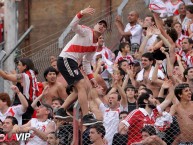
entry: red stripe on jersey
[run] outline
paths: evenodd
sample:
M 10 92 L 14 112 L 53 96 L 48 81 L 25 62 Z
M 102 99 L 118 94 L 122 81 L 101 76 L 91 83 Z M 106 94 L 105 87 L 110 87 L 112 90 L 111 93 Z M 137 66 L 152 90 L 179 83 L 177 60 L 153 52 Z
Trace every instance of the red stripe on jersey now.
M 15 114 L 12 108 L 9 110 L 9 113 L 11 113 L 11 116 L 14 116 Z
M 136 110 L 134 110 L 130 113 L 129 114 L 124 120 L 128 121 L 127 122 L 136 114 L 140 112 L 137 108 Z
M 78 53 L 91 52 L 95 52 L 97 47 L 95 46 L 84 46 L 76 45 L 72 45 L 66 50 L 64 51 L 67 52 L 73 52 Z

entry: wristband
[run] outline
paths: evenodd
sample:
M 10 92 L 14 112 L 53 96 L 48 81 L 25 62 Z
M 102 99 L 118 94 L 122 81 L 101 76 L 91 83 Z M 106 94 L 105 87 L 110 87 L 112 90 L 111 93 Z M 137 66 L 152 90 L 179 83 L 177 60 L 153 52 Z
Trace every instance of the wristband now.
M 82 11 L 81 9 L 80 14 L 83 15 L 83 10 Z

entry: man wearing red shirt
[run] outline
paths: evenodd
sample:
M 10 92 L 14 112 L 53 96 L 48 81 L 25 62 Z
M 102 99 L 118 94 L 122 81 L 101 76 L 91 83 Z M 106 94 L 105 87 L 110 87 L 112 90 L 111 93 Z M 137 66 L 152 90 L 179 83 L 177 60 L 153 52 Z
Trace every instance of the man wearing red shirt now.
M 120 122 L 119 127 L 119 133 L 124 132 L 122 131 L 128 130 L 128 145 L 130 145 L 135 142 L 140 142 L 142 139 L 141 131 L 144 126 L 149 125 L 154 125 L 155 121 L 157 117 L 160 117 L 161 112 L 170 104 L 172 99 L 174 95 L 173 89 L 171 81 L 165 81 L 164 84 L 169 89 L 169 93 L 166 98 L 160 105 L 156 106 L 157 103 L 155 98 L 154 98 L 150 95 L 146 93 L 143 93 L 138 99 L 138 104 L 139 108 L 131 112 L 124 120 Z

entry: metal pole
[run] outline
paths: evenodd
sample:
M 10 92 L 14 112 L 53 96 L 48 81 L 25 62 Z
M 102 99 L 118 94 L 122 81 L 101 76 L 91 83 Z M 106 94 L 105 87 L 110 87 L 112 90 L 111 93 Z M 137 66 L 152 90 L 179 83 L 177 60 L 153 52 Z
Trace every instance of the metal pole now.
M 15 50 L 21 43 L 26 36 L 31 32 L 34 27 L 32 24 L 29 29 L 24 33 L 18 41 L 15 46 L 11 51 L 12 52 L 8 52 L 10 53 L 3 59 L 3 62 L 7 60 L 8 57 L 9 59 L 9 56 L 14 52 L 12 51 L 16 51 Z

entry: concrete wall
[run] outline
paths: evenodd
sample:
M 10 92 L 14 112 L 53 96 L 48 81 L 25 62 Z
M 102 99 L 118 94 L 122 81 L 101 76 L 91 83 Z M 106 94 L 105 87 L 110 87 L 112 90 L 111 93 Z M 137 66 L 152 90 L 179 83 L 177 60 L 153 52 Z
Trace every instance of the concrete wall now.
M 111 0 L 98 0 L 96 1 L 86 0 L 37 0 L 31 0 L 30 3 L 30 25 L 34 25 L 35 28 L 33 30 L 30 35 L 30 47 L 25 48 L 26 51 L 29 51 L 29 49 L 40 49 L 48 45 L 58 38 L 69 23 L 78 11 L 90 5 L 90 6 L 95 8 L 97 13 L 104 10 L 107 6 L 110 1 Z M 24 20 L 25 14 L 24 10 L 25 6 L 24 5 L 24 1 L 19 2 L 20 14 L 20 26 L 19 30 L 20 33 L 24 32 L 24 25 L 25 21 Z M 122 0 L 112 0 L 112 5 L 119 5 L 121 1 Z M 25 44 L 23 44 L 21 48 L 25 46 Z M 41 41 L 35 44 L 34 43 L 38 41 Z

